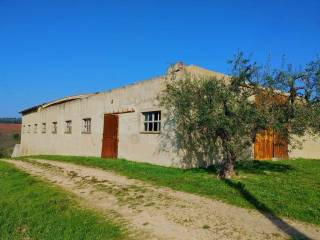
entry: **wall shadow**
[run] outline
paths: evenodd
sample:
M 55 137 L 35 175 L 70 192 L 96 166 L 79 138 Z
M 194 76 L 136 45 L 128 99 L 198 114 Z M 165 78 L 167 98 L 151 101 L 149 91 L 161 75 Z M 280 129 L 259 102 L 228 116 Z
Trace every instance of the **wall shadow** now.
M 304 239 L 308 240 L 312 238 L 309 238 L 309 237 L 280 218 L 267 206 L 262 202 L 261 202 L 247 190 L 246 189 L 244 184 L 240 182 L 236 183 L 231 180 L 224 180 L 225 183 L 229 186 L 238 191 L 244 199 L 245 199 L 253 206 L 280 230 L 285 233 L 290 237 L 293 239 Z
M 160 143 L 156 153 L 164 152 L 162 153 L 168 152 L 174 156 L 171 160 L 172 166 L 186 168 L 184 169 L 201 168 L 206 168 L 212 165 L 217 164 L 221 161 L 221 155 L 213 142 L 209 143 L 207 139 L 203 139 L 196 135 L 189 135 L 183 136 L 179 134 L 176 130 L 176 121 L 174 116 L 168 116 L 163 123 L 160 138 Z

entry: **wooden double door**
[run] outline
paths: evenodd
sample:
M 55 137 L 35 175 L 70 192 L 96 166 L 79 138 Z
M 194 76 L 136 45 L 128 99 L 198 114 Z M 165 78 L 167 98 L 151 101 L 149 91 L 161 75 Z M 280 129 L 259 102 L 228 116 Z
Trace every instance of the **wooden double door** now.
M 118 115 L 110 114 L 105 114 L 104 117 L 103 140 L 102 138 L 102 150 L 101 157 L 104 158 L 117 158 L 118 156 L 118 140 L 119 142 L 118 133 L 119 119 Z
M 254 159 L 257 160 L 268 160 L 273 158 L 286 159 L 288 158 L 288 141 L 284 138 L 282 137 L 270 130 L 263 130 L 256 134 L 254 146 Z

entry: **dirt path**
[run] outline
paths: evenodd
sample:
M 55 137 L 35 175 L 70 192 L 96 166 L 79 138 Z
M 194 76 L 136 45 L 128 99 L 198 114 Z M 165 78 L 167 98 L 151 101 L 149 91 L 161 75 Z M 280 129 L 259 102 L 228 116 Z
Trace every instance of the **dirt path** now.
M 232 206 L 221 202 L 190 194 L 157 187 L 135 180 L 120 176 L 112 172 L 72 164 L 53 161 L 41 160 L 23 161 L 11 161 L 15 166 L 31 174 L 45 179 L 73 193 L 81 199 L 86 205 L 96 209 L 113 211 L 128 223 L 131 228 L 140 234 L 139 239 L 179 239 L 184 240 L 199 239 L 221 239 L 286 239 L 293 236 L 298 236 L 311 239 L 320 239 L 320 229 L 313 226 L 263 215 L 257 212 Z

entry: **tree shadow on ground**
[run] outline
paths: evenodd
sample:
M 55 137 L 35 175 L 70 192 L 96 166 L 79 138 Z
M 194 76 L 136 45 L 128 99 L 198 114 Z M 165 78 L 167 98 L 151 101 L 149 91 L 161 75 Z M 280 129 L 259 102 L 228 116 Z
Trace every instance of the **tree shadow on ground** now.
M 293 239 L 311 239 L 309 237 L 280 218 L 266 205 L 262 202 L 260 201 L 254 196 L 246 189 L 244 184 L 240 182 L 234 182 L 231 180 L 223 180 L 226 184 L 239 192 L 243 198 L 247 201 L 256 209 L 262 214 L 280 230 L 285 233 L 290 237 Z
M 277 162 L 267 161 L 259 161 L 255 160 L 253 161 L 242 161 L 237 163 L 236 166 L 236 170 L 239 171 L 247 173 L 264 174 L 266 174 L 266 172 L 272 172 L 285 173 L 291 170 L 295 170 L 292 166 L 285 164 Z
M 235 170 L 237 173 L 239 172 L 257 174 L 261 175 L 265 175 L 270 172 L 272 172 L 285 173 L 295 169 L 291 166 L 286 164 L 276 162 L 266 161 L 255 161 L 249 160 L 251 161 L 241 161 L 236 163 Z M 218 166 L 216 165 L 211 165 L 211 166 L 201 169 L 207 172 L 209 174 L 216 174 L 218 170 Z

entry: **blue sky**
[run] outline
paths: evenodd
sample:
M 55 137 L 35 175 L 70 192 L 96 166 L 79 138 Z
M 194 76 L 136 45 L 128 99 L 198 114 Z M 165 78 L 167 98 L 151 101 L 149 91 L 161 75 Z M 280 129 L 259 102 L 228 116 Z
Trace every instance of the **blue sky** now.
M 320 53 L 320 0 L 288 1 L 254 1 L 206 1 L 202 0 L 186 1 L 151 1 L 120 1 L 33 0 L 0 0 L 0 116 L 19 116 L 18 112 L 25 108 L 65 96 L 81 93 L 101 91 L 117 87 L 163 74 L 169 64 L 179 61 L 204 67 L 221 72 L 228 73 L 227 61 L 239 49 L 252 54 L 258 61 L 265 61 L 270 53 L 274 64 L 278 64 L 283 53 L 291 63 L 302 65 Z

